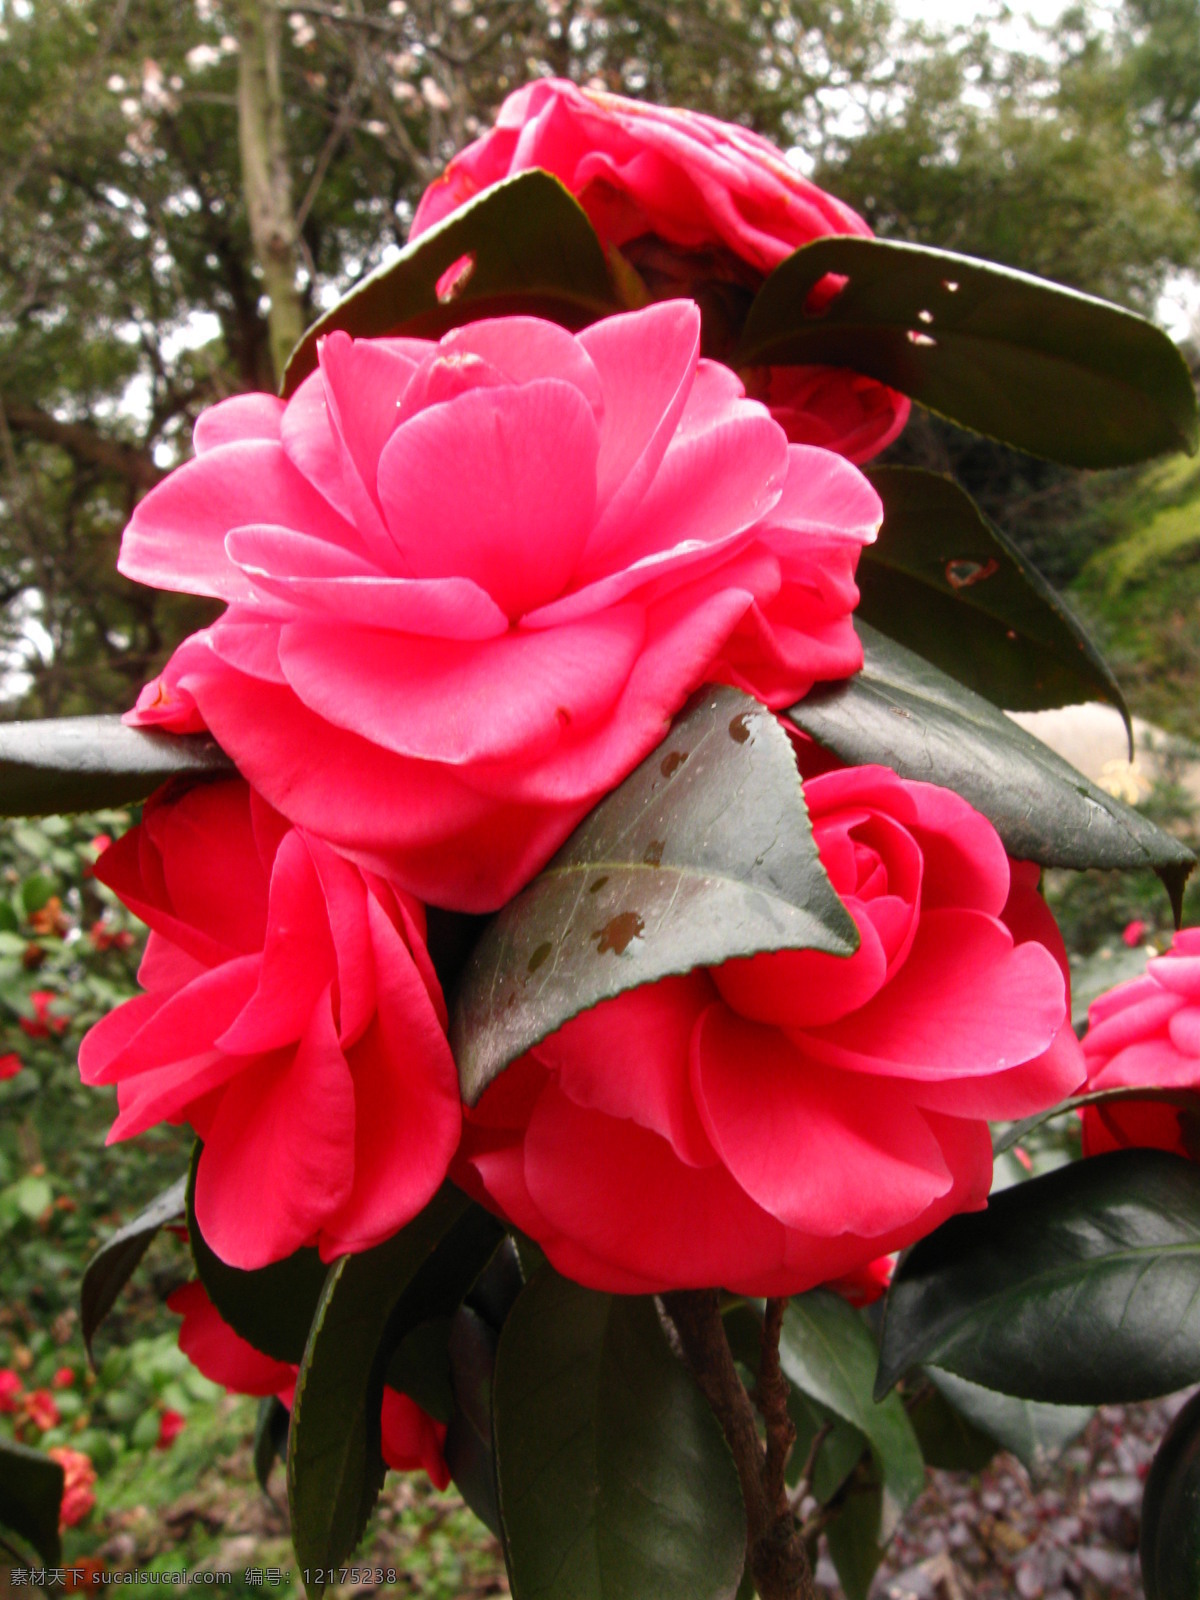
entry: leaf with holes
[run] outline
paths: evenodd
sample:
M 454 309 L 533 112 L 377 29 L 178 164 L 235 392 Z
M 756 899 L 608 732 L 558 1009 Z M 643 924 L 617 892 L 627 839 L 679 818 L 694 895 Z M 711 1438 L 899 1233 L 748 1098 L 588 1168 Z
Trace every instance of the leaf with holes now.
M 770 274 L 750 309 L 734 365 L 797 363 L 847 366 L 889 384 L 953 421 L 1026 451 L 1079 467 L 1113 467 L 1182 448 L 1194 454 L 1198 437 L 1196 396 L 1186 364 L 1171 340 L 1150 322 L 1109 303 L 996 264 L 902 242 L 839 236 L 820 239 L 799 249 Z M 813 311 L 809 295 L 828 273 L 848 281 L 819 311 Z
M 61 1465 L 40 1452 L 10 1440 L 0 1440 L 0 1530 L 14 1536 L 36 1553 L 45 1567 L 56 1567 L 60 1557 L 59 1514 L 64 1488 L 64 1473 Z
M 496 1365 L 493 1409 L 501 1518 L 513 1600 L 619 1600 L 651 1595 L 657 1600 L 733 1600 L 741 1581 L 746 1548 L 746 1523 L 737 1471 L 720 1426 L 685 1367 L 671 1352 L 651 1298 L 596 1294 L 545 1270 L 536 1276 L 519 1298 L 502 1331 Z
M 467 964 L 454 1007 L 450 1036 L 465 1099 L 472 1104 L 503 1068 L 578 1013 L 623 991 L 674 974 L 767 950 L 810 948 L 848 956 L 857 946 L 857 931 L 826 877 L 813 840 L 791 743 L 770 712 L 738 690 L 719 688 L 704 690 L 661 745 L 589 815 L 540 875 L 493 919 Z
M 542 317 L 576 328 L 623 309 L 610 277 L 604 251 L 582 208 L 557 179 L 535 168 L 495 184 L 413 242 L 359 284 L 307 331 L 288 360 L 281 391 L 289 397 L 317 364 L 317 344 L 322 336 L 339 329 L 357 338 L 399 334 L 435 338 L 454 326 L 484 317 L 521 313 Z
M 924 1487 L 924 1464 L 918 1442 L 899 1397 L 890 1395 L 880 1404 L 871 1397 L 878 1357 L 874 1341 L 862 1317 L 843 1298 L 829 1291 L 818 1290 L 792 1298 L 785 1311 L 779 1349 L 781 1366 L 790 1383 L 865 1436 L 875 1458 L 883 1488 L 882 1532 L 885 1540 Z
M 785 714 L 799 727 L 850 765 L 880 761 L 905 777 L 936 783 L 956 791 L 991 820 L 1011 856 L 1049 866 L 1154 869 L 1167 887 L 1178 919 L 1184 882 L 1196 862 L 1190 850 L 1139 813 L 1100 789 L 996 708 L 911 651 L 860 622 L 865 661 L 862 672 L 839 684 L 819 687 Z
M 297 1381 L 288 1449 L 288 1490 L 294 1541 L 299 1567 L 326 1570 L 338 1564 L 357 1544 L 383 1481 L 384 1466 L 380 1450 L 380 1410 L 386 1369 L 395 1350 L 420 1322 L 451 1315 L 503 1237 L 499 1223 L 447 1184 L 418 1216 L 391 1239 L 369 1251 L 340 1258 L 330 1270 L 313 1323 Z
M 1193 1600 L 1200 1591 L 1200 1394 L 1194 1395 L 1173 1421 L 1151 1465 L 1144 1492 L 1139 1554 L 1145 1600 Z
M 856 615 L 996 704 L 1010 710 L 1037 710 L 1099 698 L 1118 707 L 1129 726 L 1128 710 L 1115 678 L 1062 598 L 952 479 L 918 469 L 884 466 L 867 473 L 885 505 L 883 527 L 877 543 L 864 549 L 857 576 L 861 597 Z
M 87 716 L 0 724 L 0 816 L 22 816 L 56 814 L 119 807 L 145 798 L 171 777 L 232 774 L 234 768 L 226 755 L 208 735 L 183 736 L 126 727 L 118 716 Z
M 163 1226 L 184 1218 L 186 1209 L 187 1177 L 183 1176 L 158 1196 L 135 1218 L 121 1227 L 93 1254 L 84 1271 L 81 1287 L 81 1329 L 89 1360 L 94 1362 L 92 1344 L 96 1333 L 155 1236 Z
M 297 1364 L 302 1360 L 310 1329 L 330 1268 L 322 1262 L 316 1248 L 303 1248 L 284 1259 L 252 1272 L 232 1267 L 219 1258 L 203 1238 L 195 1213 L 195 1183 L 203 1143 L 196 1141 L 188 1175 L 186 1206 L 189 1238 L 196 1271 L 218 1313 L 241 1338 L 276 1360 Z
M 1200 1169 L 1179 1157 L 1154 1150 L 1125 1150 L 1077 1162 L 992 1196 L 986 1211 L 953 1217 L 904 1256 L 887 1298 L 876 1393 L 883 1394 L 913 1366 L 931 1364 L 998 1392 L 1053 1404 L 1085 1406 L 1141 1400 L 1172 1392 L 1200 1378 Z

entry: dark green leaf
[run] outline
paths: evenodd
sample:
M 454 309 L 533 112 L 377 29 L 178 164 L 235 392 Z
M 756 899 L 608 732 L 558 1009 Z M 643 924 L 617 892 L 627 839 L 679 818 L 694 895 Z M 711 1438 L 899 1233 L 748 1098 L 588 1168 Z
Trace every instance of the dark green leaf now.
M 1046 1110 L 1011 1124 L 993 1138 L 993 1156 L 999 1156 L 1023 1141 L 1036 1128 L 1057 1117 L 1071 1114 L 1086 1106 L 1125 1101 L 1154 1102 L 1165 1103 L 1200 1116 L 1200 1092 L 1184 1089 L 1162 1089 L 1146 1087 L 1127 1087 L 1095 1091 L 1070 1098 Z
M 1145 1600 L 1194 1600 L 1200 1592 L 1200 1394 L 1194 1395 L 1173 1421 L 1151 1465 L 1143 1496 L 1140 1557 Z
M 828 882 L 813 841 L 791 744 L 771 713 L 736 689 L 710 687 L 681 718 L 663 744 L 590 814 L 541 874 L 494 919 L 470 958 L 454 1008 L 451 1037 L 465 1100 L 472 1104 L 504 1067 L 579 1012 L 629 988 L 764 949 L 809 948 L 847 955 L 857 947 L 856 928 Z
M 0 1440 L 0 1526 L 32 1549 L 47 1567 L 57 1567 L 61 1550 L 58 1526 L 64 1483 L 63 1467 L 44 1454 L 10 1440 Z
M 410 336 L 437 337 L 449 328 L 478 318 L 518 313 L 553 319 L 573 329 L 622 309 L 613 287 L 602 247 L 582 208 L 559 181 L 544 171 L 530 170 L 494 185 L 427 232 L 357 286 L 307 331 L 289 359 L 281 390 L 288 397 L 317 365 L 317 341 L 324 335 L 339 329 L 357 338 L 403 333 Z M 464 257 L 463 270 L 438 292 L 439 281 Z
M 195 1181 L 203 1144 L 197 1139 L 190 1164 L 186 1204 L 189 1238 L 196 1271 L 218 1313 L 233 1330 L 257 1349 L 277 1360 L 298 1364 L 303 1357 L 309 1333 L 330 1267 L 322 1262 L 315 1248 L 302 1248 L 285 1259 L 253 1272 L 233 1267 L 221 1260 L 204 1240 L 195 1213 Z
M 865 1436 L 875 1456 L 883 1486 L 883 1534 L 889 1537 L 899 1519 L 924 1488 L 924 1463 L 917 1440 L 899 1397 L 891 1394 L 880 1404 L 872 1396 L 877 1360 L 875 1342 L 861 1316 L 841 1297 L 829 1291 L 817 1290 L 793 1298 L 785 1311 L 780 1347 L 780 1363 L 790 1383 Z
M 448 1342 L 452 1323 L 448 1316 L 422 1322 L 405 1337 L 393 1354 L 387 1368 L 386 1381 L 389 1386 L 409 1396 L 437 1421 L 447 1424 L 454 1409 Z
M 1080 1433 L 1093 1415 L 1093 1407 L 1046 1404 L 1000 1393 L 938 1368 L 930 1366 L 925 1372 L 935 1387 L 960 1415 L 1015 1456 L 1032 1472 L 1041 1472 L 1051 1465 L 1066 1445 Z
M 501 1513 L 513 1600 L 634 1600 L 734 1600 L 743 1574 L 746 1528 L 738 1476 L 719 1425 L 687 1371 L 669 1349 L 651 1298 L 616 1297 L 589 1291 L 545 1271 L 533 1280 L 515 1305 L 502 1333 L 496 1369 L 494 1409 Z
M 501 1532 L 492 1419 L 492 1396 L 499 1332 L 466 1303 L 456 1312 L 451 1324 L 449 1356 L 452 1386 L 455 1402 L 444 1445 L 444 1454 L 448 1469 L 466 1503 L 499 1538 Z
M 81 1287 L 81 1329 L 89 1359 L 94 1364 L 92 1342 L 97 1331 L 161 1227 L 185 1216 L 187 1177 L 182 1176 L 148 1205 L 137 1217 L 117 1230 L 92 1256 L 84 1271 Z
M 907 778 L 929 781 L 955 790 L 992 821 L 1011 856 L 1057 867 L 1153 868 L 1166 884 L 1178 917 L 1184 883 L 1195 862 L 1192 853 L 1177 840 L 1095 785 L 996 708 L 918 656 L 864 624 L 858 625 L 865 653 L 864 671 L 841 683 L 816 689 L 786 714 L 798 726 L 849 764 L 883 763 Z
M 879 1486 L 870 1482 L 862 1468 L 852 1482 L 838 1511 L 825 1530 L 830 1557 L 836 1569 L 846 1600 L 865 1600 L 875 1573 L 882 1559 L 887 1540 L 881 1532 L 883 1493 Z
M 977 1473 L 994 1457 L 1000 1447 L 997 1441 L 970 1421 L 930 1382 L 926 1382 L 908 1408 L 908 1413 L 927 1466 L 940 1470 Z
M 1151 1150 L 1126 1150 L 1077 1162 L 992 1196 L 986 1211 L 954 1217 L 914 1247 L 902 1261 L 888 1296 L 876 1393 L 886 1393 L 898 1378 L 918 1364 L 933 1364 L 1005 1394 L 1065 1405 L 1120 1403 L 1166 1394 L 1200 1378 L 1200 1169 L 1178 1156 Z
M 951 478 L 913 468 L 881 467 L 867 473 L 883 502 L 885 514 L 879 541 L 865 549 L 856 575 L 861 594 L 857 615 L 1000 707 L 1012 710 L 1038 710 L 1099 698 L 1119 708 L 1129 727 L 1129 713 L 1115 678 L 1062 598 Z
M 208 735 L 181 736 L 126 727 L 116 715 L 0 723 L 0 816 L 40 815 L 118 807 L 144 798 L 173 776 L 233 773 L 232 763 Z
M 839 236 L 818 240 L 794 253 L 770 275 L 750 310 L 735 364 L 817 363 L 849 366 L 900 390 L 959 424 L 1041 456 L 1081 467 L 1112 467 L 1181 448 L 1195 452 L 1198 434 L 1196 396 L 1185 362 L 1169 338 L 1153 324 L 1116 306 L 1005 267 L 902 242 Z M 830 272 L 850 280 L 822 312 L 805 311 L 810 291 Z
M 326 1569 L 339 1563 L 357 1544 L 383 1481 L 384 1466 L 380 1452 L 380 1411 L 385 1371 L 395 1350 L 418 1323 L 451 1314 L 495 1249 L 502 1235 L 499 1223 L 447 1184 L 418 1216 L 391 1239 L 369 1251 L 339 1259 L 330 1270 L 301 1363 L 289 1439 L 288 1482 L 293 1536 L 299 1567 Z
M 290 1413 L 278 1398 L 272 1395 L 264 1397 L 260 1402 L 257 1413 L 253 1444 L 253 1459 L 256 1478 L 263 1492 L 267 1493 L 271 1471 L 277 1457 L 286 1459 L 288 1430 L 290 1423 Z

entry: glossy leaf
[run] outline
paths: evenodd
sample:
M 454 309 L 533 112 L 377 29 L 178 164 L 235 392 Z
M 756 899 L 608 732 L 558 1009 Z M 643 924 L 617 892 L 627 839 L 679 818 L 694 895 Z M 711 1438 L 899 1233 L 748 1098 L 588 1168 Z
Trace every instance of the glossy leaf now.
M 1196 860 L 1186 847 L 1133 809 L 1103 791 L 996 708 L 911 651 L 860 622 L 865 659 L 863 672 L 839 684 L 819 687 L 785 714 L 800 728 L 849 764 L 881 762 L 908 778 L 932 782 L 955 790 L 992 821 L 1011 856 L 1054 867 L 1153 868 L 1165 882 L 1178 918 L 1184 883 Z
M 875 1342 L 861 1316 L 841 1297 L 829 1291 L 818 1290 L 792 1298 L 785 1312 L 780 1343 L 780 1360 L 785 1375 L 795 1387 L 865 1435 L 876 1461 L 883 1486 L 883 1535 L 889 1537 L 899 1519 L 924 1488 L 924 1463 L 917 1440 L 899 1396 L 890 1395 L 877 1404 L 872 1395 L 877 1361 Z
M 977 1473 L 993 1459 L 1000 1447 L 998 1442 L 968 1419 L 930 1380 L 922 1385 L 914 1398 L 907 1402 L 908 1413 L 927 1466 L 938 1470 Z
M 1140 1559 L 1145 1600 L 1194 1600 L 1200 1592 L 1200 1394 L 1194 1395 L 1173 1421 L 1151 1465 L 1143 1496 Z
M 520 313 L 548 318 L 573 329 L 622 309 L 611 281 L 603 249 L 582 208 L 558 180 L 542 170 L 530 170 L 496 184 L 425 233 L 353 289 L 306 332 L 289 359 L 281 390 L 288 397 L 317 365 L 317 343 L 322 336 L 339 329 L 357 338 L 398 334 L 436 338 L 453 326 L 483 317 Z
M 694 968 L 766 950 L 802 947 L 849 955 L 857 945 L 856 928 L 828 882 L 813 841 L 791 744 L 771 713 L 739 691 L 727 687 L 704 690 L 661 745 L 589 815 L 541 874 L 493 919 L 466 967 L 452 1018 L 451 1037 L 465 1100 L 472 1104 L 503 1068 L 579 1012 L 627 989 Z
M 221 1260 L 204 1240 L 195 1213 L 195 1181 L 202 1145 L 197 1139 L 189 1171 L 186 1204 L 189 1239 L 196 1271 L 218 1313 L 233 1330 L 257 1349 L 279 1361 L 297 1364 L 302 1360 L 309 1332 L 330 1268 L 322 1262 L 315 1248 L 302 1248 L 285 1259 L 253 1272 L 233 1267 Z
M 1034 454 L 1080 467 L 1113 467 L 1181 448 L 1195 452 L 1198 434 L 1196 397 L 1186 365 L 1170 339 L 1156 326 L 1122 308 L 1012 269 L 943 251 L 897 241 L 837 236 L 814 241 L 789 257 L 767 279 L 749 312 L 735 364 L 815 363 L 847 366 L 889 384 L 957 423 Z M 830 272 L 849 280 L 818 313 L 807 309 L 812 289 Z
M 1023 1141 L 1035 1129 L 1058 1117 L 1071 1114 L 1085 1107 L 1125 1101 L 1153 1102 L 1164 1103 L 1200 1116 L 1200 1093 L 1182 1088 L 1161 1089 L 1139 1086 L 1099 1090 L 1073 1097 L 1046 1110 L 1011 1124 L 993 1137 L 993 1156 L 999 1156 Z
M 1048 1404 L 1003 1394 L 938 1368 L 926 1368 L 926 1375 L 949 1404 L 969 1422 L 1014 1455 L 1032 1472 L 1044 1472 L 1068 1444 L 1080 1433 L 1094 1414 L 1092 1407 Z
M 438 1422 L 448 1423 L 454 1408 L 449 1352 L 449 1340 L 452 1323 L 448 1316 L 422 1321 L 404 1338 L 390 1359 L 386 1375 L 387 1384 L 410 1397 Z
M 300 1367 L 289 1438 L 288 1483 L 293 1537 L 299 1566 L 326 1570 L 338 1564 L 357 1544 L 383 1481 L 384 1466 L 380 1452 L 380 1410 L 385 1372 L 395 1349 L 419 1322 L 450 1314 L 495 1249 L 501 1235 L 499 1223 L 447 1184 L 418 1216 L 391 1239 L 369 1251 L 340 1258 L 330 1270 Z
M 826 1542 L 846 1600 L 866 1600 L 874 1575 L 882 1560 L 887 1539 L 881 1533 L 883 1492 L 861 1467 L 835 1516 L 825 1528 Z
M 454 1403 L 443 1448 L 446 1464 L 465 1502 L 497 1537 L 501 1536 L 491 1402 L 500 1332 L 466 1303 L 455 1314 L 450 1327 L 449 1361 Z
M 953 1217 L 903 1257 L 888 1296 L 876 1393 L 884 1394 L 905 1373 L 920 1364 L 932 1364 L 1002 1393 L 1063 1405 L 1122 1403 L 1166 1394 L 1200 1378 L 1200 1169 L 1177 1156 L 1154 1150 L 1127 1150 L 1082 1160 L 992 1196 L 986 1211 Z
M 529 1283 L 505 1324 L 496 1365 L 494 1407 L 500 1506 L 513 1600 L 733 1600 L 742 1579 L 747 1531 L 738 1476 L 720 1426 L 683 1364 L 671 1353 L 652 1300 L 590 1292 L 546 1270 Z
M 182 1176 L 158 1196 L 136 1217 L 121 1227 L 93 1254 L 84 1271 L 81 1287 L 81 1329 L 89 1360 L 94 1364 L 93 1341 L 97 1331 L 160 1229 L 166 1224 L 184 1219 L 186 1206 L 187 1176 Z
M 268 1492 L 270 1473 L 277 1457 L 286 1459 L 288 1431 L 290 1424 L 290 1412 L 275 1395 L 263 1397 L 258 1407 L 253 1442 L 253 1461 L 256 1479 L 264 1493 Z
M 877 543 L 864 549 L 856 577 L 862 595 L 855 614 L 995 704 L 1009 710 L 1037 710 L 1098 699 L 1117 706 L 1129 727 L 1129 713 L 1116 679 L 1062 598 L 951 478 L 913 468 L 884 466 L 867 473 L 884 504 L 884 523 Z
M 43 1565 L 52 1568 L 59 1564 L 61 1550 L 58 1525 L 64 1486 L 64 1468 L 44 1454 L 12 1440 L 0 1440 L 0 1530 L 12 1534 L 39 1556 Z
M 200 776 L 233 773 L 232 762 L 208 735 L 183 736 L 126 727 L 116 715 L 0 723 L 0 816 L 46 815 L 118 807 L 143 799 L 173 776 Z

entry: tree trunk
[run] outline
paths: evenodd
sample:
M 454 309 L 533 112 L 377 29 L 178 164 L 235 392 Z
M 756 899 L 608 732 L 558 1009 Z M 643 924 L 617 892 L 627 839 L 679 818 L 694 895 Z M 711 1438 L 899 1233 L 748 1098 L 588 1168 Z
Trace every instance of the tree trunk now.
M 271 353 L 276 380 L 282 377 L 287 358 L 304 331 L 304 314 L 296 277 L 300 259 L 287 152 L 281 73 L 281 16 L 272 0 L 240 0 L 239 139 L 243 182 L 253 247 L 270 305 L 268 321 Z

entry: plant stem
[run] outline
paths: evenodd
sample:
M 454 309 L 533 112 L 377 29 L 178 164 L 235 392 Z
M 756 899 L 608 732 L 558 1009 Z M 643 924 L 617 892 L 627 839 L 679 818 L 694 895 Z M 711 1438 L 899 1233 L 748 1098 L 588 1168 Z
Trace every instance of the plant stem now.
M 778 1342 L 783 1302 L 768 1302 L 768 1323 L 764 1330 L 760 1386 L 768 1432 L 767 1450 L 760 1443 L 752 1403 L 737 1373 L 723 1325 L 716 1291 L 672 1291 L 662 1301 L 677 1330 L 687 1363 L 722 1426 L 739 1475 L 747 1517 L 747 1560 L 761 1600 L 817 1600 L 808 1556 L 787 1499 L 782 1468 L 793 1440 L 784 1436 L 791 1423 L 783 1406 L 786 1428 L 780 1428 L 777 1403 L 780 1386 L 786 1403 L 786 1384 L 778 1370 Z

